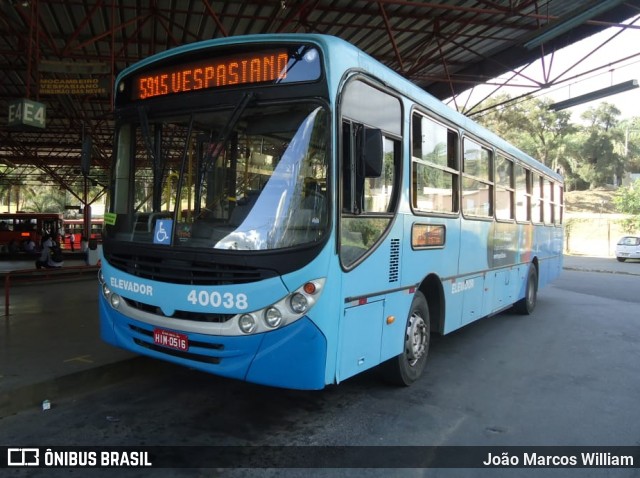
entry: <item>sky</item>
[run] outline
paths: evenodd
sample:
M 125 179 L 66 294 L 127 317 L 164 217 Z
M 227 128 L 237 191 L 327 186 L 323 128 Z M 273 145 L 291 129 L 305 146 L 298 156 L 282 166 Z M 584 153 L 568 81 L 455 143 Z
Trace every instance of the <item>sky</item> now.
M 588 38 L 545 57 L 546 69 L 550 78 L 570 79 L 580 73 L 603 67 L 578 79 L 568 81 L 535 94 L 536 97 L 549 97 L 555 102 L 564 100 L 629 80 L 640 80 L 640 16 L 635 18 L 636 28 L 627 28 L 614 38 L 611 38 L 622 29 L 613 27 Z M 636 116 L 640 117 L 640 88 L 632 90 L 566 109 L 571 112 L 573 121 L 579 121 L 581 113 L 590 108 L 596 107 L 602 102 L 613 103 L 621 112 L 620 120 Z M 495 90 L 495 86 L 483 85 L 461 95 L 456 99 L 459 105 L 466 101 L 467 95 L 471 95 L 470 106 Z M 498 93 L 507 92 L 513 97 L 532 91 L 533 82 L 521 77 L 510 81 L 522 86 L 502 88 Z M 541 61 L 537 61 L 522 71 L 523 75 L 542 82 L 545 69 Z M 500 81 L 513 75 L 507 74 L 493 81 Z M 566 73 L 567 69 L 580 61 L 579 65 Z M 618 61 L 635 55 L 639 56 L 620 62 Z M 583 59 L 590 52 L 597 48 L 596 52 Z M 624 23 L 632 23 L 633 19 Z M 453 103 L 449 102 L 450 106 L 454 107 Z

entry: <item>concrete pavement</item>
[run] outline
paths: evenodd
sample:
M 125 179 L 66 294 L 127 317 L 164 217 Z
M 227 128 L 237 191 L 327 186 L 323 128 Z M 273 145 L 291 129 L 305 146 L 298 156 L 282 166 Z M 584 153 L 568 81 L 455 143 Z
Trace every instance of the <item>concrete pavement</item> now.
M 0 340 L 0 418 L 27 408 L 40 407 L 44 400 L 50 400 L 55 407 L 55 399 L 76 394 L 123 379 L 137 367 L 150 362 L 124 351 L 113 348 L 102 342 L 99 335 L 97 301 L 98 287 L 96 268 L 88 268 L 86 275 L 68 275 L 29 282 L 10 284 L 9 296 L 10 302 L 9 315 L 4 314 L 7 295 L 2 293 Z M 0 271 L 6 291 L 7 285 L 4 280 L 8 271 L 34 269 L 33 261 L 2 261 L 0 265 Z M 65 261 L 65 267 L 80 268 L 84 262 Z
M 564 261 L 563 268 L 569 270 L 574 270 L 596 272 L 622 274 L 640 275 L 640 260 L 630 259 L 624 262 L 619 262 L 613 257 L 596 257 L 576 255 L 564 255 Z

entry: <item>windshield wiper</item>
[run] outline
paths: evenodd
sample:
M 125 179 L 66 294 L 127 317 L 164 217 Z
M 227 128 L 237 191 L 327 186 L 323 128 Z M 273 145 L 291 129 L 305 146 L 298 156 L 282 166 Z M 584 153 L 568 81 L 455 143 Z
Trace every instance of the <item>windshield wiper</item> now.
M 160 132 L 158 131 L 155 140 L 155 149 L 151 140 L 151 136 L 148 122 L 148 118 L 145 109 L 139 105 L 138 110 L 142 133 L 147 152 L 152 161 L 153 178 L 152 205 L 153 210 L 159 209 L 160 207 L 162 187 L 162 178 L 164 174 L 164 161 L 162 161 L 162 157 L 158 150 L 160 139 Z
M 192 113 L 189 123 L 181 159 L 181 167 L 180 172 L 178 178 L 176 198 L 176 205 L 181 204 L 182 184 L 183 186 L 184 180 L 186 163 L 190 141 L 190 137 L 191 138 L 194 120 L 194 116 Z M 173 216 L 174 224 L 178 224 L 178 215 L 180 211 L 180 207 L 176 207 Z
M 204 178 L 207 170 L 210 166 L 215 163 L 225 147 L 235 127 L 244 111 L 247 107 L 255 98 L 255 92 L 249 91 L 244 93 L 240 101 L 236 106 L 226 123 L 217 140 L 215 147 L 209 148 L 205 157 L 204 157 L 200 166 L 199 177 L 199 182 L 198 193 L 196 197 L 196 204 L 200 204 L 204 183 Z

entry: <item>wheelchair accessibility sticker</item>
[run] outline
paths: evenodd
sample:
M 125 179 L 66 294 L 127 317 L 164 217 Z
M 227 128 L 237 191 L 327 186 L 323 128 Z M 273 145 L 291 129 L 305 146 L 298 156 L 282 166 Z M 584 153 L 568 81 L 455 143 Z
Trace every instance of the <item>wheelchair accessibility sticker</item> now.
M 171 241 L 173 219 L 160 219 L 156 221 L 154 235 L 154 244 L 163 244 L 170 245 Z

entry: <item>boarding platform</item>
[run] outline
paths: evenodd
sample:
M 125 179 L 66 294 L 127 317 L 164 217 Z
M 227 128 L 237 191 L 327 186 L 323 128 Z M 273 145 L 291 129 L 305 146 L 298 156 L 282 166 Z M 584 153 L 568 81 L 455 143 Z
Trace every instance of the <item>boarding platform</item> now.
M 124 351 L 114 348 L 102 342 L 99 335 L 97 299 L 98 295 L 97 266 L 87 266 L 84 257 L 67 258 L 61 270 L 35 270 L 35 261 L 25 258 L 0 261 L 0 281 L 5 286 L 2 295 L 0 338 L 0 418 L 30 408 L 41 408 L 43 400 L 49 400 L 54 408 L 57 399 L 87 391 L 121 380 L 151 362 Z M 10 280 L 9 311 L 6 315 L 6 278 Z

